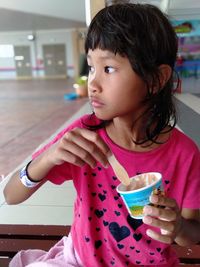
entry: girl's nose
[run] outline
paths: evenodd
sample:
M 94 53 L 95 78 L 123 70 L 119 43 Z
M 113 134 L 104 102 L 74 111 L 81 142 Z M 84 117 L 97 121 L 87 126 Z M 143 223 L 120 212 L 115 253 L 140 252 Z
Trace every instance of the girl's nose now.
M 101 91 L 101 88 L 99 82 L 98 83 L 97 79 L 93 78 L 94 79 L 88 79 L 88 88 L 90 93 L 96 93 Z

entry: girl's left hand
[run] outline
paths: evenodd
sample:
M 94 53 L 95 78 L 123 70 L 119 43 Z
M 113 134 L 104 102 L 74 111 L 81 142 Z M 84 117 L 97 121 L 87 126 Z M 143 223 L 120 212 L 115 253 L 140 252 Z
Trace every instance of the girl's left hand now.
M 151 195 L 150 200 L 151 203 L 155 205 L 156 206 L 151 206 L 149 205 L 144 207 L 144 215 L 143 222 L 148 225 L 155 227 L 160 228 L 160 233 L 154 231 L 150 229 L 147 230 L 147 235 L 153 239 L 157 240 L 161 242 L 169 244 L 173 243 L 175 239 L 179 233 L 181 228 L 182 217 L 181 216 L 181 212 L 175 200 L 164 196 L 156 195 Z M 163 206 L 161 207 L 158 206 Z

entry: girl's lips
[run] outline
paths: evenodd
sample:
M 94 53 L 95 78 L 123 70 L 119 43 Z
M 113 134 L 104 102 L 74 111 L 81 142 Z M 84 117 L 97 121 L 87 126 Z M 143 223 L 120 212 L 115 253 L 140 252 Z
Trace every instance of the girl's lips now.
M 103 106 L 104 104 L 101 102 L 97 100 L 93 99 L 91 99 L 91 104 L 94 108 L 98 108 Z

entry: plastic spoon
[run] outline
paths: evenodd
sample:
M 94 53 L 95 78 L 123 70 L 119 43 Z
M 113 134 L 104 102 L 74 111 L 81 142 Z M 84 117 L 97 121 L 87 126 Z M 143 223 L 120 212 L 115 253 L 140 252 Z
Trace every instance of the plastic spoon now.
M 108 160 L 114 171 L 116 176 L 120 181 L 120 182 L 126 186 L 129 186 L 130 184 L 130 179 L 128 174 L 124 167 L 120 164 L 114 155 L 112 154 L 108 159 Z

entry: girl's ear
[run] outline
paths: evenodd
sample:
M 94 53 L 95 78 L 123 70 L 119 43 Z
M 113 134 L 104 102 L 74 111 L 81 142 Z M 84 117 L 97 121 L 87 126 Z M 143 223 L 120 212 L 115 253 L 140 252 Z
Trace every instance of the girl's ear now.
M 172 73 L 172 70 L 170 66 L 166 64 L 163 64 L 159 66 L 160 76 L 159 74 L 160 88 L 163 88 L 170 78 Z
M 172 72 L 172 70 L 170 66 L 166 64 L 163 64 L 159 66 L 159 80 L 156 80 L 156 82 L 152 87 L 152 93 L 155 94 L 162 90 L 162 89 L 168 81 L 170 79 Z

